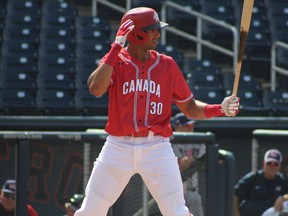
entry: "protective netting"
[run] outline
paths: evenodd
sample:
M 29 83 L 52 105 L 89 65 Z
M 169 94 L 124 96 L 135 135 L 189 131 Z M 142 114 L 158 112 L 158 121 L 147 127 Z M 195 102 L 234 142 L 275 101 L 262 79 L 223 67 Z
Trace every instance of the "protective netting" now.
M 93 162 L 98 155 L 103 145 L 105 139 L 98 139 L 86 141 L 77 136 L 63 133 L 51 138 L 40 135 L 29 138 L 29 162 L 28 193 L 28 201 L 38 212 L 40 216 L 65 215 L 65 203 L 76 193 L 83 194 L 85 186 L 93 166 Z M 206 181 L 205 174 L 205 144 L 173 144 L 173 147 L 177 147 L 185 155 L 193 155 L 197 158 L 188 169 L 181 173 L 185 187 L 185 197 L 188 207 L 190 204 L 195 216 L 201 216 L 205 210 L 206 191 L 205 190 Z M 139 175 L 135 175 L 131 179 L 129 183 L 117 201 L 110 210 L 108 215 L 112 216 L 142 216 L 144 211 L 148 211 L 149 216 L 156 216 L 161 214 L 155 201 L 148 191 Z M 2 185 L 6 179 L 15 179 L 16 169 L 16 146 L 21 144 L 19 137 L 14 139 L 10 137 L 9 139 L 2 139 L 0 147 L 0 163 L 1 167 L 0 184 Z M 149 209 L 143 208 L 146 202 Z M 104 185 L 102 187 L 110 187 Z M 21 169 L 21 166 L 17 168 Z

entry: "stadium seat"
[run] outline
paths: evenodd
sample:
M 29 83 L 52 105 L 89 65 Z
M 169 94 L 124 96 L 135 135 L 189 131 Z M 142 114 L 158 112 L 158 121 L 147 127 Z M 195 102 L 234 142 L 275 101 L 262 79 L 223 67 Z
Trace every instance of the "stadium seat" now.
M 47 40 L 48 41 L 42 41 L 44 42 L 40 43 L 39 50 L 39 56 L 43 56 L 50 55 L 62 57 L 61 56 L 68 58 L 75 58 L 75 44 L 64 41 L 59 42 L 57 41 L 53 41 L 51 42 Z
M 65 73 L 58 72 L 48 73 L 40 73 L 37 78 L 37 82 L 40 88 L 41 87 L 43 89 L 49 89 L 68 90 L 75 90 L 75 86 L 74 75 L 69 74 Z
M 72 17 L 76 17 L 78 15 L 78 11 L 77 7 L 73 4 L 67 1 L 43 1 L 42 7 L 42 11 L 43 15 L 56 13 L 60 12 L 63 14 L 65 14 Z
M 221 68 L 217 66 L 210 60 L 205 59 L 201 60 L 197 60 L 193 59 L 194 60 L 187 60 L 187 69 L 188 73 L 209 73 L 218 74 L 222 74 L 222 72 Z
M 23 72 L 37 73 L 37 58 L 34 57 L 36 56 L 30 55 L 19 54 L 13 53 L 15 54 L 11 54 L 3 55 L 1 59 L 1 71 L 10 72 Z
M 269 18 L 272 18 L 278 16 L 287 16 L 288 14 L 288 8 L 287 1 L 274 1 L 268 0 L 267 2 L 268 14 Z
M 197 25 L 196 24 L 196 17 L 182 11 L 175 9 L 171 7 L 167 7 L 167 21 L 169 25 L 177 27 L 179 29 L 189 33 L 195 34 Z M 173 2 L 180 5 L 184 7 L 188 10 L 191 10 L 200 12 L 201 10 L 201 6 L 199 2 L 199 0 L 189 0 L 191 1 L 183 0 L 174 0 Z M 188 25 L 186 24 L 189 23 Z
M 283 90 L 278 90 L 273 92 L 271 91 L 267 91 L 263 97 L 264 102 L 266 106 L 270 106 L 273 111 L 274 116 L 288 116 L 288 92 Z
M 210 1 L 203 1 L 205 2 L 202 6 L 202 13 L 203 13 L 209 16 L 219 19 L 231 24 L 234 24 L 235 20 L 234 8 L 233 7 L 230 3 L 228 0 L 228 2 Z
M 2 73 L 0 73 L 0 87 L 4 89 L 19 89 L 32 90 L 36 90 L 37 88 L 37 83 L 35 74 L 27 72 L 25 72 L 18 70 L 20 71 L 12 71 L 8 72 L 6 71 L 2 71 Z
M 41 15 L 34 13 L 30 13 L 26 11 L 20 12 L 22 11 L 16 12 L 7 14 L 5 20 L 5 26 L 16 25 L 24 25 L 32 27 L 39 30 L 40 28 L 40 23 Z
M 152 8 L 159 13 L 161 10 L 161 8 L 163 0 L 133 0 L 131 5 L 132 8 L 137 7 L 143 6 L 147 7 L 151 7 Z
M 56 11 L 58 12 L 54 12 L 43 14 L 42 17 L 41 22 L 41 26 L 44 27 L 55 26 L 68 28 L 72 30 L 75 30 L 76 26 L 75 25 L 75 17 L 65 13 L 60 12 Z
M 75 49 L 76 54 L 78 57 L 91 55 L 95 55 L 101 57 L 105 55 L 110 49 L 111 48 L 110 43 L 104 42 L 95 41 L 97 42 L 90 41 L 86 42 L 87 41 L 82 41 L 78 43 L 77 42 L 76 51 Z
M 224 90 L 223 76 L 222 74 L 206 73 L 188 73 L 186 79 L 189 86 L 192 91 L 200 89 L 213 90 Z
M 254 31 L 249 32 L 246 44 L 245 52 L 246 56 L 247 56 L 246 61 L 250 68 L 249 73 L 252 73 L 250 74 L 259 78 L 264 77 L 269 77 L 270 72 L 271 44 L 270 34 L 267 34 L 259 29 Z
M 37 104 L 38 108 L 41 115 L 55 115 L 57 116 L 62 115 L 64 116 L 75 115 L 75 108 L 74 93 L 72 92 L 62 90 L 52 89 L 54 90 L 46 89 L 42 89 L 40 88 L 37 92 L 37 98 L 36 96 Z
M 70 74 L 74 74 L 76 73 L 75 66 L 74 58 L 71 58 L 66 56 L 44 55 L 40 55 L 38 61 L 39 74 L 40 73 L 51 73 L 49 74 L 58 73 Z
M 108 115 L 108 93 L 105 94 L 101 97 L 96 97 L 91 94 L 88 90 L 87 88 L 83 89 L 79 89 L 76 91 L 75 98 L 76 106 L 77 110 L 80 115 L 87 115 L 92 116 L 90 115 L 104 116 Z
M 211 104 L 218 104 L 222 102 L 224 98 L 225 94 L 225 91 L 221 89 L 216 90 L 198 89 L 194 89 L 193 91 L 192 89 L 193 96 L 194 94 L 194 99 L 198 100 Z
M 77 58 L 76 59 L 75 66 L 78 73 L 82 73 L 84 71 L 89 70 L 91 72 L 96 68 L 101 59 L 101 57 L 99 56 L 90 56 L 84 57 L 86 56 L 81 56 Z
M 41 2 L 36 0 L 8 0 L 7 3 L 7 14 L 14 13 L 20 13 L 24 12 L 28 14 L 41 14 Z
M 27 90 L 28 89 L 2 89 L 0 92 L 0 100 L 2 113 L 0 114 L 9 115 L 38 115 L 38 111 L 35 96 L 35 92 Z
M 158 45 L 157 48 L 156 48 L 159 53 L 161 53 L 171 56 L 177 63 L 180 69 L 183 71 L 184 63 L 184 56 L 182 52 L 177 49 L 173 46 L 169 45 L 166 46 Z
M 87 80 L 89 76 L 96 68 L 99 62 L 101 57 L 98 58 L 93 56 L 89 56 L 87 57 L 83 56 L 77 58 L 76 61 L 75 65 L 77 72 L 75 79 L 75 81 L 77 88 L 87 88 Z
M 271 33 L 271 37 L 272 41 L 281 41 L 287 43 L 288 43 L 288 32 L 287 34 L 288 28 L 288 8 L 287 6 L 285 11 L 285 5 L 279 5 L 282 7 L 276 6 L 271 6 L 273 7 L 269 8 L 270 16 L 269 14 L 270 21 Z
M 88 88 L 87 84 L 88 78 L 93 71 L 91 69 L 91 71 L 87 69 L 86 71 L 82 71 L 76 74 L 75 79 L 75 84 L 77 89 L 86 89 Z
M 38 46 L 34 43 L 22 41 L 13 41 L 9 40 L 4 42 L 2 46 L 2 55 L 14 55 L 16 52 L 17 54 L 18 55 L 36 57 L 38 56 Z
M 5 25 L 6 11 L 6 4 L 4 2 L 0 2 L 0 49 L 3 41 L 3 30 Z
M 259 81 L 253 76 L 251 74 L 242 72 L 240 75 L 238 86 L 238 89 L 245 91 L 251 91 L 256 92 L 259 97 L 261 97 L 263 96 L 263 92 L 262 83 Z M 235 74 L 227 74 L 224 79 L 224 82 L 225 88 L 228 92 L 228 94 L 231 94 L 233 89 L 235 76 L 233 75 Z
M 109 22 L 106 19 L 98 17 L 88 16 L 86 16 L 80 15 L 76 17 L 76 28 L 79 29 L 85 28 L 88 27 L 92 27 L 96 28 L 102 32 L 103 32 L 107 35 L 110 35 L 111 31 L 111 27 Z
M 271 116 L 273 115 L 272 110 L 271 108 L 265 105 L 262 99 L 262 97 L 259 97 L 257 93 L 253 91 L 249 90 L 238 90 L 237 96 L 240 98 L 240 104 L 238 116 Z
M 0 20 L 3 21 L 5 20 L 6 14 L 6 2 L 4 1 L 2 2 L 1 0 L 0 5 Z
M 26 41 L 26 42 L 38 44 L 39 42 L 39 30 L 35 27 L 31 25 L 27 24 L 26 25 L 22 24 L 12 24 L 10 25 L 5 27 L 4 29 L 3 36 L 3 40 L 6 41 L 10 40 L 17 41 Z
M 87 41 L 85 42 L 91 41 L 89 42 L 104 43 L 110 43 L 110 40 L 109 35 L 108 35 L 104 32 L 103 32 L 96 27 L 92 26 L 93 27 L 89 26 L 91 27 L 87 26 L 89 27 L 77 29 L 76 36 L 77 43 L 81 43 L 83 41 Z
M 228 2 L 208 1 L 202 5 L 201 13 L 205 13 L 204 14 L 225 22 L 232 25 L 235 25 L 235 14 L 233 6 Z M 231 48 L 232 46 L 233 36 L 232 32 L 226 29 L 222 28 L 221 28 L 217 25 L 213 24 L 209 22 L 204 22 L 203 27 L 203 34 L 204 38 L 224 47 Z
M 75 32 L 74 30 L 69 28 L 70 27 L 58 26 L 43 26 L 40 31 L 39 37 L 41 42 L 52 42 L 71 43 L 75 44 L 76 43 L 75 38 Z

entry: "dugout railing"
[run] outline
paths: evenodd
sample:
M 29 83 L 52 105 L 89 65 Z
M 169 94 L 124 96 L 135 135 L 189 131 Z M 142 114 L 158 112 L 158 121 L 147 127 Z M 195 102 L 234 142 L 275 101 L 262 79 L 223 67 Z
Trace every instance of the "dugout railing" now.
M 0 156 L 1 173 L 0 180 L 2 185 L 6 179 L 16 178 L 17 182 L 17 199 L 16 216 L 20 216 L 26 209 L 27 201 L 43 216 L 58 215 L 65 214 L 64 205 L 74 193 L 83 193 L 95 159 L 99 153 L 107 136 L 103 130 L 89 130 L 86 132 L 64 132 L 2 131 L 0 133 Z M 204 167 L 204 177 L 199 179 L 201 180 L 199 186 L 205 212 L 205 216 L 223 216 L 222 211 L 230 211 L 225 209 L 230 209 L 227 205 L 232 198 L 227 196 L 227 191 L 231 192 L 231 188 L 225 187 L 233 184 L 233 179 L 234 171 L 226 168 L 233 167 L 233 160 L 225 159 L 223 164 L 223 155 L 219 154 L 219 148 L 215 141 L 215 137 L 213 133 L 204 133 L 196 132 L 192 134 L 184 133 L 176 133 L 171 138 L 171 143 L 184 145 L 194 143 L 205 144 L 206 148 L 206 153 L 203 161 L 199 161 L 198 165 L 194 167 L 194 171 Z M 151 216 L 159 214 L 157 210 L 157 205 L 149 205 L 149 201 L 153 199 L 147 190 L 144 186 L 140 176 L 133 176 L 129 183 L 118 200 L 112 207 L 109 212 L 110 216 L 131 216 L 137 216 L 137 212 L 143 212 L 139 215 L 146 216 Z M 215 200 L 224 200 L 221 206 Z M 219 188 L 215 182 L 222 186 Z
M 285 50 L 288 52 L 288 44 L 280 41 L 276 41 L 274 42 L 273 42 L 271 50 L 271 72 L 270 85 L 270 89 L 271 91 L 275 91 L 276 89 L 276 75 L 277 73 L 280 74 L 287 76 L 288 76 L 288 69 L 280 66 L 280 65 L 277 64 L 277 52 L 278 54 L 280 49 Z

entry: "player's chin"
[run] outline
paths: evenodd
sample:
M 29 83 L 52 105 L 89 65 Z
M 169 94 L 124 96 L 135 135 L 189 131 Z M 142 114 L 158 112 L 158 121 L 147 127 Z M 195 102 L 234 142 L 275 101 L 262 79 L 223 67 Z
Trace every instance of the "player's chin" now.
M 151 44 L 151 45 L 153 48 L 154 50 L 156 48 L 159 42 L 157 41 L 159 40 L 153 40 Z

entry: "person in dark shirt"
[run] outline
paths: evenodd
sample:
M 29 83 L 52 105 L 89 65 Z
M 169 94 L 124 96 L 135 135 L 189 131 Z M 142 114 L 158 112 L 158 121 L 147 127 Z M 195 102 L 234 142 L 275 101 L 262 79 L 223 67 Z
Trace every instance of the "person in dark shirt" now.
M 283 202 L 286 201 L 288 192 L 288 183 L 287 179 L 280 171 L 282 159 L 282 154 L 276 149 L 269 149 L 265 154 L 263 164 L 263 168 L 255 172 L 251 172 L 247 174 L 238 181 L 234 188 L 234 216 L 261 216 L 266 210 L 272 206 L 280 212 L 282 211 L 283 206 Z
M 0 216 L 14 216 L 15 208 L 16 204 L 15 201 L 16 185 L 16 181 L 14 180 L 6 180 L 1 190 L 0 199 Z M 38 214 L 34 208 L 30 205 L 28 203 L 27 207 L 27 211 L 26 216 L 28 213 L 28 216 L 38 216 Z

